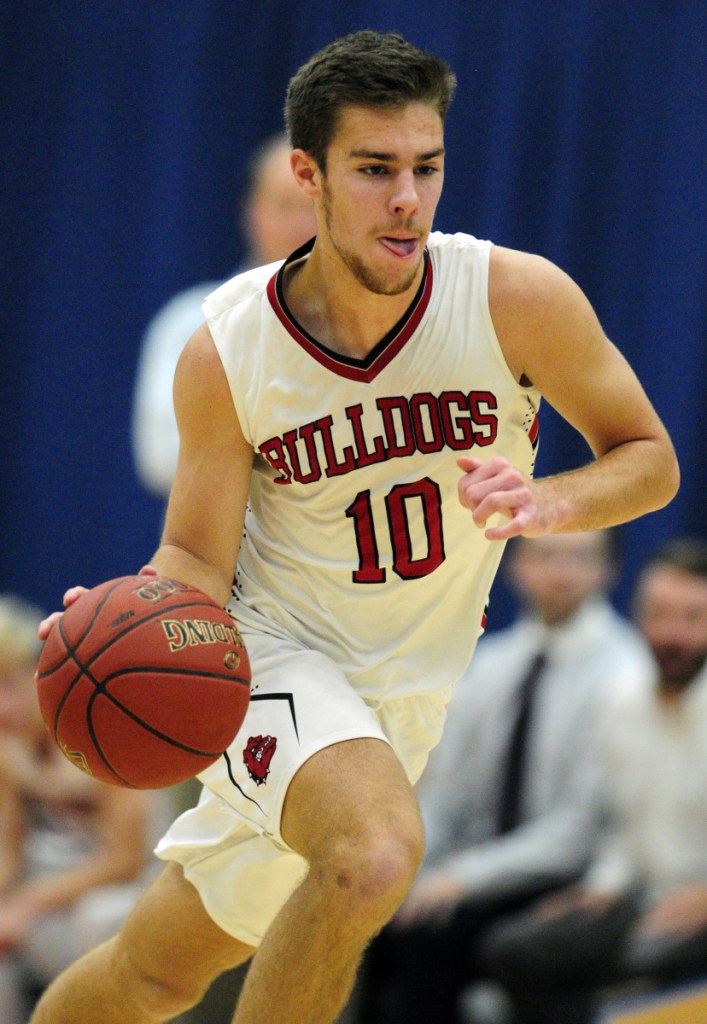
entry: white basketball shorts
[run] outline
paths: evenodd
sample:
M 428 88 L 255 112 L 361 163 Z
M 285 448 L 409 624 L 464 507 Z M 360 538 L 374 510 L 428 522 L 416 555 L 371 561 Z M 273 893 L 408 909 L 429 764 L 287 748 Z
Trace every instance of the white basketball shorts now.
M 204 787 L 198 805 L 178 817 L 156 848 L 157 857 L 182 863 L 186 878 L 195 885 L 210 916 L 223 930 L 245 943 L 257 946 L 277 913 L 307 873 L 306 861 L 287 846 L 280 832 L 282 808 L 289 783 L 301 765 L 320 749 L 346 740 L 371 737 L 390 743 L 413 785 L 419 778 L 431 749 L 439 742 L 452 686 L 436 692 L 381 702 L 364 701 L 353 689 L 342 672 L 326 656 L 275 636 L 243 632 L 253 671 L 251 699 L 244 723 L 224 756 L 198 776 Z

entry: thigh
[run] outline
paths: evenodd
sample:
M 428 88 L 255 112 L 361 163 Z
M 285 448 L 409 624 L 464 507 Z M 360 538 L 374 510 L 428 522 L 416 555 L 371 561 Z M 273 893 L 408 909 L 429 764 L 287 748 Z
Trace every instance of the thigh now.
M 326 747 L 310 758 L 299 770 L 292 781 L 285 802 L 283 817 L 283 834 L 288 844 L 309 860 L 330 849 L 333 842 L 347 844 L 365 842 L 370 849 L 375 840 L 421 844 L 422 826 L 414 791 L 398 758 L 388 744 L 373 738 L 358 738 Z
M 180 816 L 157 846 L 158 857 L 182 863 L 187 879 L 197 887 L 209 914 L 229 934 L 251 945 L 258 945 L 270 924 L 307 872 L 307 863 L 283 838 L 281 828 L 282 808 L 293 777 L 325 748 L 367 736 L 383 748 L 388 743 L 372 709 L 353 691 L 343 673 L 324 656 L 276 638 L 250 634 L 246 641 L 254 667 L 251 699 L 244 724 L 223 758 L 199 776 L 204 786 L 198 805 Z M 308 773 L 315 789 L 318 770 Z
M 345 675 L 324 655 L 276 637 L 250 634 L 246 640 L 253 667 L 253 680 L 250 702 L 244 723 L 223 758 L 198 776 L 208 791 L 235 811 L 237 820 L 245 822 L 277 844 L 288 847 L 281 834 L 281 819 L 284 800 L 294 776 L 311 757 L 327 746 L 362 737 L 373 738 L 386 742 L 386 736 L 373 711 L 351 687 Z
M 209 981 L 225 970 L 248 960 L 254 952 L 252 947 L 236 939 L 218 927 L 206 912 L 195 888 L 184 877 L 181 867 L 170 863 L 142 896 L 128 917 L 119 934 L 119 946 L 149 974 L 158 978 L 168 974 L 199 985 Z
M 198 805 L 180 816 L 157 847 L 157 856 L 182 863 L 187 878 L 197 887 L 208 912 L 223 929 L 247 944 L 258 945 L 275 915 L 307 873 L 307 860 L 319 842 L 327 842 L 332 828 L 348 828 L 359 822 L 376 819 L 383 827 L 419 829 L 416 803 L 409 783 L 378 718 L 379 708 L 369 706 L 352 688 L 343 673 L 324 655 L 272 637 L 249 634 L 246 641 L 254 667 L 251 700 L 244 724 L 223 758 L 199 776 L 205 786 Z M 392 741 L 410 730 L 410 721 L 395 715 L 402 728 L 393 729 Z M 282 819 L 286 797 L 288 824 L 283 836 Z M 388 708 L 385 725 L 392 727 Z
M 345 844 L 361 835 L 363 824 L 368 829 L 398 829 L 402 836 L 412 828 L 421 828 L 413 791 L 401 767 L 388 745 L 376 739 L 342 741 L 313 754 L 296 774 L 286 799 L 283 827 L 289 845 L 274 840 L 237 816 L 233 809 L 206 791 L 198 807 L 180 817 L 158 848 L 159 856 L 179 861 L 189 882 L 195 887 L 208 915 L 226 932 L 247 945 L 257 947 L 279 911 L 308 873 L 308 859 L 329 848 L 335 832 Z M 370 773 L 376 780 L 375 787 L 368 788 L 364 777 Z

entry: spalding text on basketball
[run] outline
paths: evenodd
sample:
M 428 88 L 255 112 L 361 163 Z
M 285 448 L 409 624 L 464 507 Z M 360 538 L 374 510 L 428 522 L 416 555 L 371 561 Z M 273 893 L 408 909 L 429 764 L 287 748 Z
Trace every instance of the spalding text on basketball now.
M 217 643 L 232 645 L 243 647 L 242 638 L 236 626 L 203 619 L 161 619 L 161 625 L 168 640 L 170 652 L 176 652 L 187 646 L 192 646 Z

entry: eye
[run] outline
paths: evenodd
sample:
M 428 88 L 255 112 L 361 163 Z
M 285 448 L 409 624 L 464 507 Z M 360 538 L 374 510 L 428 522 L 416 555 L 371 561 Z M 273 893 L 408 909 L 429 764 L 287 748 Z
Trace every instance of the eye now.
M 362 174 L 369 176 L 380 176 L 388 174 L 388 170 L 385 166 L 378 164 L 373 165 L 369 165 L 362 167 L 359 169 Z
M 434 174 L 439 172 L 440 168 L 434 165 L 421 165 L 415 169 L 415 173 L 419 176 L 430 176 Z

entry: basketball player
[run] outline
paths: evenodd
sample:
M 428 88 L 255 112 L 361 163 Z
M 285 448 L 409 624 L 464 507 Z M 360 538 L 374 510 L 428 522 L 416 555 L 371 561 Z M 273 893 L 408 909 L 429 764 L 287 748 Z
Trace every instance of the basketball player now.
M 451 686 L 469 660 L 506 538 L 602 528 L 640 515 L 672 499 L 679 475 L 670 441 L 629 366 L 605 337 L 587 299 L 570 279 L 547 261 L 465 236 L 430 233 L 444 174 L 443 122 L 456 83 L 446 64 L 398 37 L 363 31 L 333 42 L 302 67 L 290 83 L 286 107 L 295 180 L 314 204 L 319 234 L 278 268 L 256 269 L 223 284 L 205 303 L 206 323 L 190 338 L 175 375 L 175 402 L 181 437 L 179 461 L 154 570 L 196 585 L 230 608 L 239 623 L 252 660 L 254 679 L 249 717 L 225 757 L 203 774 L 202 801 L 176 821 L 157 849 L 169 864 L 117 937 L 79 961 L 45 993 L 33 1024 L 163 1022 L 195 1002 L 218 972 L 252 958 L 234 1024 L 322 1024 L 333 1021 L 350 991 L 361 950 L 400 905 L 417 871 L 424 843 L 412 787 L 440 733 Z M 585 436 L 596 458 L 586 468 L 534 482 L 531 478 L 541 393 Z

